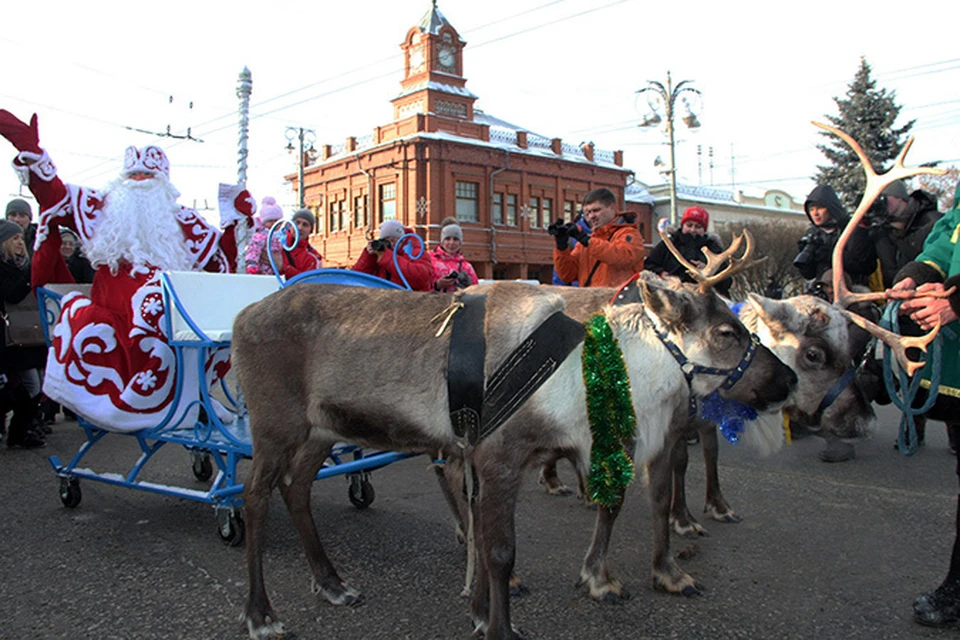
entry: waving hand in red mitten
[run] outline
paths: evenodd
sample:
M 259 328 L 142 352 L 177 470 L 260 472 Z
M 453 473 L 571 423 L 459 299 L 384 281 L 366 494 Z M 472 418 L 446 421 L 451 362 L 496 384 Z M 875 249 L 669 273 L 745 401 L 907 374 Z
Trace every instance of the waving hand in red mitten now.
M 42 153 L 39 142 L 37 115 L 33 114 L 29 124 L 23 122 L 7 110 L 0 109 L 0 134 L 4 137 L 19 151 L 23 152 Z
M 256 201 L 252 196 L 248 190 L 244 189 L 234 198 L 234 206 L 239 213 L 249 218 L 257 211 L 257 206 Z

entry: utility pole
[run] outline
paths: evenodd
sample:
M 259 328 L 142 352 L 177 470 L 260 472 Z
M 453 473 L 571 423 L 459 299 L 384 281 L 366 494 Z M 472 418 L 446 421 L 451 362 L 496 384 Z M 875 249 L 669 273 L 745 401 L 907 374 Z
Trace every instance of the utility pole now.
M 298 208 L 306 208 L 305 198 L 304 173 L 305 166 L 309 161 L 309 156 L 316 152 L 313 145 L 316 140 L 316 136 L 314 131 L 300 127 L 291 127 L 287 126 L 286 135 L 288 142 L 286 149 L 289 153 L 297 150 L 292 143 L 295 138 L 299 141 L 298 156 Z

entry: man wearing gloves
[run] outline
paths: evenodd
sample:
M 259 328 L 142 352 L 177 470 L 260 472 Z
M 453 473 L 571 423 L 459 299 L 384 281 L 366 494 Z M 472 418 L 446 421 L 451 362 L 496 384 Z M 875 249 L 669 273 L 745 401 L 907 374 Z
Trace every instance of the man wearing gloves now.
M 591 234 L 584 233 L 575 223 L 565 224 L 561 218 L 548 227 L 548 232 L 555 238 L 554 268 L 557 275 L 565 282 L 579 281 L 581 287 L 619 286 L 643 269 L 645 251 L 644 242 L 637 225 L 637 215 L 631 212 L 618 213 L 616 195 L 606 187 L 587 192 L 582 204 L 584 217 L 592 230 Z M 570 249 L 570 238 L 577 239 L 577 245 Z

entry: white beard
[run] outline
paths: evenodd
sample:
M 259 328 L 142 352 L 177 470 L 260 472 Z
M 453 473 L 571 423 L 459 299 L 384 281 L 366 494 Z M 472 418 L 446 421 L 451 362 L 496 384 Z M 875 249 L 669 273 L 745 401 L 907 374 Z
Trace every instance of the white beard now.
M 94 267 L 106 264 L 115 275 L 121 263 L 126 262 L 133 266 L 131 275 L 148 272 L 151 267 L 167 270 L 192 270 L 195 261 L 188 251 L 176 215 L 180 208 L 176 201 L 179 194 L 162 173 L 153 180 L 140 181 L 118 178 L 103 190 L 104 204 L 99 221 L 90 238 L 84 243 L 84 253 Z

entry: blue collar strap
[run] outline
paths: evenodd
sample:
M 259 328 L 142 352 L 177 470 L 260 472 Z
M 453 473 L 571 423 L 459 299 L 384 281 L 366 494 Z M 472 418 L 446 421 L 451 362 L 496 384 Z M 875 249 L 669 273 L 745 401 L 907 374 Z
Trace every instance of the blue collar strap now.
M 664 346 L 680 366 L 690 390 L 689 409 L 689 415 L 693 416 L 697 414 L 697 398 L 692 391 L 692 380 L 697 374 L 723 376 L 727 377 L 720 388 L 726 390 L 730 389 L 740 380 L 751 363 L 760 345 L 759 337 L 755 334 L 751 334 L 751 342 L 738 364 L 733 369 L 725 369 L 704 366 L 690 362 L 678 345 L 671 340 L 667 334 L 660 330 L 644 312 L 642 319 L 653 330 Z M 632 303 L 644 303 L 637 284 L 637 277 L 635 276 L 617 292 L 612 301 L 613 306 Z

